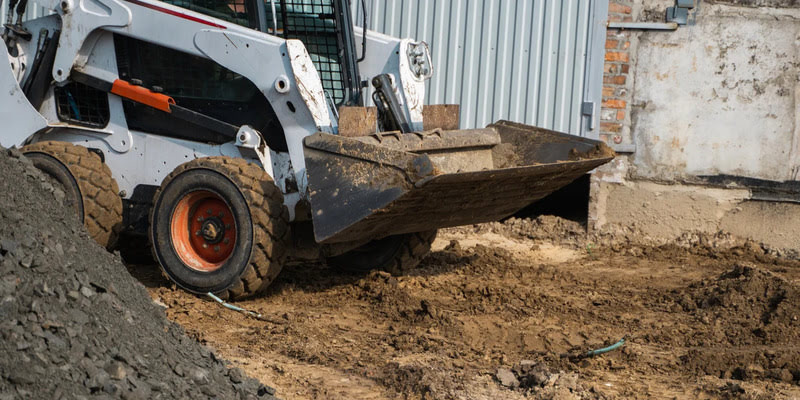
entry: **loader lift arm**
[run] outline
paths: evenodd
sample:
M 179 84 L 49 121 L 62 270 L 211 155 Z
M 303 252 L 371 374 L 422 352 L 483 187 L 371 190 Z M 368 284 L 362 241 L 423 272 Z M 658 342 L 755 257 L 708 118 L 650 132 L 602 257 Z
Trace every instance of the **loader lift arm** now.
M 141 86 L 135 85 L 119 79 L 113 82 L 109 82 L 104 80 L 84 73 L 74 69 L 71 74 L 72 80 L 107 93 L 111 93 L 138 103 L 151 107 L 169 114 L 173 117 L 196 125 L 205 127 L 231 139 L 236 140 L 239 127 L 177 105 L 171 97 L 150 90 Z

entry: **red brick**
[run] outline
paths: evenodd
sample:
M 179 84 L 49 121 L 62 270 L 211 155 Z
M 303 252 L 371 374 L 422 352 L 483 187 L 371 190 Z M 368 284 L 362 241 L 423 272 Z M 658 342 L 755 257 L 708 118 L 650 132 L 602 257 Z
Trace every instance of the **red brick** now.
M 603 87 L 602 92 L 602 96 L 605 97 L 609 97 L 614 96 L 615 90 L 615 88 L 611 87 Z
M 604 66 L 604 73 L 607 74 L 613 74 L 618 73 L 619 69 L 620 69 L 620 65 L 611 63 L 605 63 Z
M 624 85 L 626 82 L 626 76 L 622 75 L 619 75 L 615 76 L 605 76 L 604 79 L 604 84 Z
M 627 103 L 623 100 L 615 99 L 610 99 L 603 102 L 602 106 L 606 108 L 622 109 L 626 108 Z
M 615 40 L 608 39 L 606 42 L 606 46 L 605 44 L 606 49 L 616 49 L 619 44 L 619 41 Z
M 621 110 L 618 110 L 617 113 L 616 119 L 619 121 L 623 121 L 625 118 L 625 111 Z
M 620 133 L 622 129 L 622 125 L 618 123 L 601 122 L 600 127 L 601 125 L 601 131 L 607 132 Z
M 628 53 L 622 52 L 607 52 L 605 56 L 605 60 L 608 61 L 614 61 L 627 62 L 629 61 L 629 57 Z
M 611 14 L 607 17 L 609 18 L 609 22 L 632 22 L 632 18 L 630 15 L 616 14 Z
M 625 41 L 622 46 L 622 49 L 626 50 L 630 48 L 630 43 L 631 45 L 630 41 Z
M 624 74 L 628 74 L 629 72 L 630 65 L 628 64 L 622 64 L 621 66 L 621 70 L 620 72 Z
M 631 14 L 632 10 L 630 6 L 628 6 L 612 2 L 612 3 L 609 4 L 609 13 Z

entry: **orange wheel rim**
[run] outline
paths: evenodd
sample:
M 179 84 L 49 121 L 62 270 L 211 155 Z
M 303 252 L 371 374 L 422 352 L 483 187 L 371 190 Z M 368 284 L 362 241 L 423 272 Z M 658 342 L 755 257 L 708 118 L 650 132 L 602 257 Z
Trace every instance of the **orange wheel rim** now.
M 220 196 L 210 191 L 196 191 L 187 194 L 180 200 L 172 214 L 170 224 L 172 244 L 178 256 L 188 267 L 201 272 L 210 272 L 219 269 L 232 254 L 236 244 L 236 227 L 232 210 Z

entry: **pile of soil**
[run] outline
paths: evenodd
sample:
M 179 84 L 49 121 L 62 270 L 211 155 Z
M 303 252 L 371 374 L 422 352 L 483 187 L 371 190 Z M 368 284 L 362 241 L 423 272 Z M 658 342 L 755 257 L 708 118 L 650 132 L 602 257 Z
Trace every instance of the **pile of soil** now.
M 757 344 L 767 344 L 785 341 L 800 343 L 800 291 L 798 287 L 785 279 L 769 271 L 746 264 L 739 264 L 715 279 L 709 279 L 693 284 L 680 300 L 682 307 L 702 321 L 723 318 L 730 323 L 725 331 L 716 331 L 714 341 L 727 342 L 732 345 Z
M 152 302 L 143 286 L 130 275 L 117 256 L 109 253 L 92 241 L 70 209 L 62 207 L 64 192 L 41 173 L 18 151 L 0 149 L 0 235 L 0 353 L 0 398 L 78 398 L 91 395 L 103 395 L 129 399 L 169 398 L 272 398 L 273 390 L 248 377 L 240 369 L 231 369 L 210 350 L 186 336 L 182 328 L 166 319 L 163 310 Z
M 677 295 L 677 302 L 697 320 L 697 327 L 694 333 L 686 336 L 686 345 L 699 348 L 690 352 L 685 359 L 687 365 L 691 368 L 710 375 L 745 380 L 769 378 L 781 381 L 790 382 L 800 379 L 800 349 L 796 345 L 800 340 L 800 288 L 786 279 L 770 271 L 747 264 L 738 264 L 715 279 L 706 279 L 690 285 L 688 289 Z M 723 353 L 702 349 L 710 345 L 731 348 L 762 348 L 758 351 L 746 351 Z
M 540 399 L 583 398 L 599 398 L 597 394 L 593 393 L 589 387 L 580 381 L 580 375 L 574 372 L 554 371 L 546 363 L 529 360 L 523 360 L 510 369 L 499 368 L 495 376 L 497 380 L 502 386 L 529 394 L 531 398 Z
M 578 222 L 549 215 L 542 215 L 533 219 L 512 217 L 500 222 L 496 222 L 444 229 L 444 232 L 463 235 L 493 233 L 499 234 L 513 239 L 538 241 L 557 242 L 563 245 L 573 244 L 578 245 L 583 244 L 587 238 L 587 231 L 585 226 Z

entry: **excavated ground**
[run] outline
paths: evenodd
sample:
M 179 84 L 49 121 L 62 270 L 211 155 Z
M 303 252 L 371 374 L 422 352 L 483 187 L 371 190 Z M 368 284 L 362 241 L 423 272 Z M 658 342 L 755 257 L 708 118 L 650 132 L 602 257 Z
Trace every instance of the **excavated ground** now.
M 179 291 L 164 281 L 154 267 L 130 267 L 146 285 L 155 301 L 165 307 L 168 317 L 253 376 L 274 384 L 285 399 L 320 399 L 343 398 L 374 399 L 673 398 L 736 398 L 759 399 L 800 398 L 800 262 L 777 258 L 760 246 L 724 235 L 685 235 L 671 243 L 660 243 L 629 232 L 600 237 L 587 236 L 579 224 L 550 216 L 441 231 L 433 253 L 418 268 L 399 278 L 376 272 L 359 276 L 342 273 L 320 264 L 302 264 L 287 267 L 266 295 L 236 304 L 262 314 L 260 320 Z M 574 357 L 623 339 L 627 342 L 618 350 L 590 358 Z

